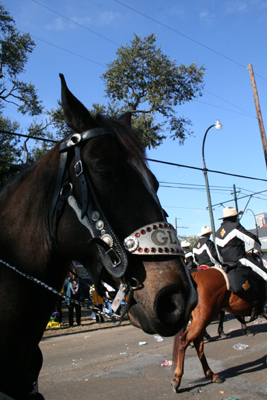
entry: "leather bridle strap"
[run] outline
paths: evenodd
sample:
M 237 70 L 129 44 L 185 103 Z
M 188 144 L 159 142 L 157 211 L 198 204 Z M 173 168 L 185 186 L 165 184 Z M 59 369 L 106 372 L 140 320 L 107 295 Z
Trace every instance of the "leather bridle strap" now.
M 82 194 L 82 205 L 81 218 L 83 218 L 88 208 L 88 191 L 87 184 L 85 176 L 83 169 L 83 166 L 81 158 L 81 151 L 80 146 L 76 146 L 75 149 L 75 153 L 76 163 L 74 166 L 74 171 L 76 175 L 76 176 L 79 180 L 81 186 Z
M 53 219 L 56 209 L 57 204 L 59 199 L 61 188 L 62 190 L 63 183 L 63 179 L 65 174 L 67 162 L 68 154 L 67 152 L 60 154 L 59 168 L 55 187 L 54 194 L 51 206 L 50 215 L 50 220 L 49 218 L 50 224 L 50 229 L 53 237 L 55 237 L 55 230 L 53 226 Z
M 128 264 L 128 259 L 126 250 L 114 233 L 98 204 L 94 207 L 91 200 L 90 202 L 87 214 L 82 219 L 81 214 L 81 209 L 74 196 L 70 195 L 67 200 L 69 205 L 74 211 L 78 219 L 88 230 L 92 238 L 88 241 L 88 245 L 97 245 L 100 257 L 101 263 L 113 277 L 119 278 L 125 275 Z M 104 229 L 106 233 L 101 236 L 101 231 L 96 226 L 97 221 L 93 221 L 94 213 L 97 209 L 99 213 L 99 222 L 104 222 Z M 105 242 L 106 239 L 112 239 L 112 245 Z
M 64 205 L 68 202 L 75 212 L 79 220 L 88 230 L 90 234 L 89 246 L 96 245 L 100 256 L 100 261 L 98 271 L 102 269 L 100 267 L 102 264 L 112 277 L 120 278 L 125 275 L 128 265 L 128 259 L 127 252 L 122 243 L 116 235 L 104 214 L 101 208 L 96 195 L 89 171 L 84 171 L 81 155 L 81 147 L 82 143 L 99 136 L 110 134 L 112 133 L 104 128 L 95 128 L 82 133 L 75 133 L 66 138 L 60 145 L 60 158 L 59 169 L 50 216 L 50 228 L 57 247 L 57 235 L 56 235 L 58 220 L 63 211 Z M 72 185 L 69 178 L 69 165 L 70 161 L 68 157 L 69 152 L 74 146 L 75 158 L 74 172 L 80 184 L 82 194 L 81 207 L 78 203 L 76 199 L 72 194 Z
M 95 137 L 97 137 L 108 134 L 111 134 L 111 132 L 104 128 L 95 128 L 84 132 L 80 134 L 76 133 L 72 134 L 67 137 L 61 142 L 59 151 L 60 153 L 60 157 L 58 173 L 55 187 L 53 199 L 51 207 L 50 218 L 50 227 L 53 237 L 55 236 L 54 231 L 52 228 L 52 223 L 56 207 L 60 194 L 62 187 L 64 176 L 66 172 L 68 167 L 67 163 L 68 159 L 68 152 L 72 147 L 76 147 L 80 148 L 80 144 Z M 76 163 L 76 168 L 78 176 L 83 173 L 81 158 L 78 154 L 78 159 Z M 84 210 L 87 204 L 83 194 L 84 204 L 82 210 L 85 214 Z M 82 186 L 85 190 L 85 184 L 83 181 Z M 84 179 L 84 176 L 80 179 Z

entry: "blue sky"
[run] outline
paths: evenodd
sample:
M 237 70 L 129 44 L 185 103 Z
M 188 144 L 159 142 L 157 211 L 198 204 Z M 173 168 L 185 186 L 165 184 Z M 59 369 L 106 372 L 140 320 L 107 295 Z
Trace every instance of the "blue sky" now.
M 3 0 L 2 4 L 15 20 L 17 29 L 24 33 L 28 31 L 37 45 L 30 57 L 23 80 L 34 83 L 46 109 L 55 108 L 60 97 L 60 82 L 58 74 L 63 73 L 72 92 L 89 108 L 96 102 L 102 104 L 108 102 L 104 95 L 104 85 L 100 77 L 106 70 L 106 64 L 115 59 L 117 49 L 133 40 L 135 34 L 144 37 L 152 33 L 157 34 L 157 45 L 162 47 L 163 52 L 178 63 L 189 65 L 194 62 L 205 67 L 205 88 L 203 97 L 176 108 L 177 115 L 192 119 L 194 135 L 188 138 L 183 146 L 167 138 L 159 148 L 147 152 L 148 158 L 202 168 L 202 141 L 207 128 L 219 119 L 223 126 L 223 130 L 209 129 L 205 145 L 205 160 L 208 169 L 263 179 L 267 179 L 266 168 L 248 68 L 248 63 L 253 65 L 263 119 L 267 123 L 267 53 L 266 48 L 267 4 L 265 0 L 242 0 L 218 1 L 190 0 L 186 1 L 132 0 L 90 0 L 39 0 Z M 150 167 L 160 182 L 159 199 L 169 215 L 169 220 L 173 225 L 177 221 L 179 235 L 196 235 L 203 225 L 210 225 L 204 177 L 202 171 L 149 162 Z M 266 182 L 208 173 L 213 205 L 233 199 L 233 184 L 240 198 L 256 192 L 267 190 Z M 267 192 L 251 198 L 247 207 L 255 213 L 267 212 Z M 20 122 L 22 127 L 27 127 L 31 121 L 31 117 L 22 117 L 10 106 L 6 111 L 6 115 Z M 255 227 L 253 213 L 249 210 L 240 221 L 248 229 Z M 215 227 L 219 227 L 218 218 L 222 216 L 222 205 L 213 208 Z M 243 210 L 250 198 L 246 197 L 238 201 L 239 210 Z M 234 206 L 234 200 L 224 205 Z

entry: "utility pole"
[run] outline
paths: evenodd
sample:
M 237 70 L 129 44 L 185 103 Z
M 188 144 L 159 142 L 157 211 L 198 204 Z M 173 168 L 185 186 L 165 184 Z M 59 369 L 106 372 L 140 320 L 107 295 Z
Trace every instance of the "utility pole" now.
M 261 112 L 258 95 L 255 79 L 252 64 L 248 64 L 248 68 L 252 85 L 253 92 L 255 105 L 257 116 L 260 132 L 262 143 L 266 167 L 267 169 L 267 143 L 263 122 Z
M 178 229 L 177 223 L 177 219 L 181 220 L 181 218 L 179 218 L 175 217 L 175 226 L 176 232 L 177 234 L 178 230 L 177 227 Z
M 237 195 L 236 188 L 235 183 L 234 185 L 233 183 L 233 192 L 235 204 L 236 210 L 238 211 Z
M 182 228 L 186 229 L 190 228 L 187 226 L 177 226 L 177 219 L 181 220 L 181 218 L 179 218 L 175 217 L 175 227 L 177 235 L 178 235 L 178 228 Z

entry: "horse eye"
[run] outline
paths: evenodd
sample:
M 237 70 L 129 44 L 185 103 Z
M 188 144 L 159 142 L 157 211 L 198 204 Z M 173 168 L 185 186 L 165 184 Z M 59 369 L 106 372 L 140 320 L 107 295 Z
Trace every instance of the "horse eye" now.
M 113 179 L 113 175 L 111 169 L 105 168 L 102 169 L 100 168 L 95 171 L 99 177 L 100 178 L 103 180 L 111 180 Z

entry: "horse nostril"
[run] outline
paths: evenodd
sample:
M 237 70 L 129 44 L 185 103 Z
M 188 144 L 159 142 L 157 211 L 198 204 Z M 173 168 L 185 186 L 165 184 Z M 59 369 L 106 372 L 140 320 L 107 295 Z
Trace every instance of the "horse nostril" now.
M 156 297 L 154 305 L 154 309 L 157 316 L 162 323 L 170 325 L 174 325 L 175 324 L 184 317 L 185 308 L 185 301 L 184 296 L 177 286 L 167 287 L 160 291 Z

